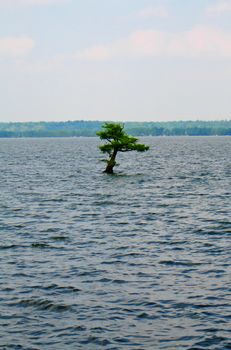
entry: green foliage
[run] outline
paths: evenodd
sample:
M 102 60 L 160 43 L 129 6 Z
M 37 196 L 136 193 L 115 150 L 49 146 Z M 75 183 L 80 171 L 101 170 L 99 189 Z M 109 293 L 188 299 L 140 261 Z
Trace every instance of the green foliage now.
M 226 136 L 231 135 L 231 120 L 209 121 L 201 121 L 184 121 L 162 122 L 126 122 L 124 125 L 124 129 L 129 135 L 138 136 L 208 136 L 217 135 Z M 96 132 L 101 128 L 102 124 L 100 121 L 91 121 L 75 120 L 77 121 L 55 122 L 30 122 L 0 123 L 0 138 L 3 137 L 68 137 L 91 136 L 95 136 Z
M 100 138 L 102 140 L 117 140 L 121 139 L 124 135 L 124 127 L 122 124 L 105 122 L 102 127 L 104 129 L 96 133 Z
M 102 126 L 103 130 L 96 133 L 100 138 L 101 140 L 105 140 L 108 142 L 100 147 L 100 150 L 104 153 L 108 153 L 110 156 L 114 151 L 121 152 L 134 151 L 143 152 L 149 149 L 149 147 L 143 144 L 141 144 L 137 143 L 138 139 L 136 137 L 130 136 L 124 131 L 124 125 L 117 123 L 107 123 L 107 122 Z
M 101 140 L 105 140 L 107 142 L 103 145 L 99 146 L 100 150 L 104 153 L 106 153 L 109 155 L 109 159 L 107 161 L 107 167 L 105 172 L 109 173 L 113 173 L 113 168 L 116 164 L 115 158 L 118 152 L 123 152 L 134 151 L 143 152 L 148 150 L 150 147 L 143 144 L 137 143 L 138 139 L 134 136 L 130 136 L 125 132 L 123 124 L 115 123 L 106 123 L 102 126 L 102 130 L 96 133 L 99 136 Z

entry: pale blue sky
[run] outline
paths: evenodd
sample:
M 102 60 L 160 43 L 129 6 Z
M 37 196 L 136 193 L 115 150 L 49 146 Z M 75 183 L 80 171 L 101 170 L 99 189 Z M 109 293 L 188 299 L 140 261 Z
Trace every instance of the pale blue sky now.
M 0 121 L 8 121 L 73 120 L 77 119 L 96 120 L 158 121 L 199 119 L 203 120 L 224 119 L 231 119 L 231 100 L 230 96 L 231 76 L 231 0 L 37 0 L 0 0 L 0 94 L 1 98 Z

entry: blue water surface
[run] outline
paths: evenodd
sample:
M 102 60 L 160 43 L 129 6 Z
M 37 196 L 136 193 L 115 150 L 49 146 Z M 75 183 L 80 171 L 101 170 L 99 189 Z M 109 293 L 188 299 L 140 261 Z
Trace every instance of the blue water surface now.
M 230 276 L 231 246 L 231 161 L 231 137 L 168 137 L 156 138 L 148 137 L 141 140 L 150 146 L 150 150 L 143 154 L 132 152 L 120 154 L 117 159 L 120 164 L 113 176 L 102 173 L 105 164 L 101 161 L 97 138 L 13 139 L 0 139 L 0 232 L 1 236 L 0 249 L 0 348 L 4 350 L 35 350 L 84 349 L 123 350 L 128 349 L 203 350 L 222 350 L 231 349 L 231 280 Z

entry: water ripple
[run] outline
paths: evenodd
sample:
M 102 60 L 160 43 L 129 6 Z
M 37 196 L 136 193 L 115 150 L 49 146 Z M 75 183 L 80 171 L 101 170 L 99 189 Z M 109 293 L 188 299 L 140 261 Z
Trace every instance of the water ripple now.
M 230 350 L 231 308 L 230 267 L 231 245 L 230 196 L 231 192 L 230 159 L 231 139 L 227 137 L 201 138 L 145 138 L 144 142 L 151 146 L 149 151 L 143 155 L 132 153 L 119 155 L 120 166 L 115 176 L 108 176 L 102 173 L 101 156 L 97 150 L 98 140 L 94 138 L 52 139 L 0 139 L 0 160 L 3 165 L 0 178 L 0 228 L 2 236 L 0 247 L 1 256 L 0 293 L 0 348 L 4 350 L 56 350 L 60 349 L 151 350 L 155 349 L 176 350 Z

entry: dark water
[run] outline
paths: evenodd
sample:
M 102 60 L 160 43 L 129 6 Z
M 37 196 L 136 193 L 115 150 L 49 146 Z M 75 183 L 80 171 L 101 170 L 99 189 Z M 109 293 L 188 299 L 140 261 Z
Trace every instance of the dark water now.
M 100 162 L 101 156 L 97 149 L 98 139 L 81 138 L 77 139 L 0 139 L 1 172 L 0 177 L 0 225 L 1 231 L 0 254 L 0 313 L 0 349 L 47 350 L 68 349 L 165 349 L 169 350 L 198 349 L 220 350 L 231 349 L 231 280 L 230 276 L 231 238 L 231 175 L 231 138 L 146 138 L 145 142 L 152 147 L 146 154 L 131 153 L 123 154 L 119 157 L 120 166 L 115 177 L 102 174 L 104 163 Z

